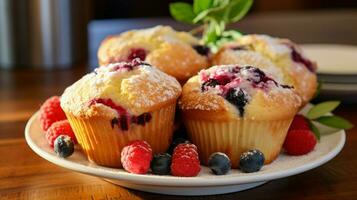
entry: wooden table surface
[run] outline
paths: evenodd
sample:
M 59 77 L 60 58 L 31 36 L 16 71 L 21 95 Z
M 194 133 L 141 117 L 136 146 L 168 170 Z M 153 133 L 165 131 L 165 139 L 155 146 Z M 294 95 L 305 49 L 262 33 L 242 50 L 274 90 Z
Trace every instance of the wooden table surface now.
M 24 129 L 26 122 L 46 98 L 53 95 L 60 95 L 66 87 L 81 77 L 88 69 L 83 65 L 78 65 L 69 70 L 43 71 L 26 70 L 0 71 L 0 199 L 99 199 L 103 200 L 126 199 L 242 199 L 303 199 L 349 199 L 357 199 L 357 155 L 357 127 L 347 131 L 347 138 L 346 143 L 341 153 L 328 163 L 305 173 L 282 179 L 271 181 L 259 187 L 241 192 L 223 195 L 192 197 L 184 197 L 152 194 L 128 189 L 114 185 L 95 177 L 74 172 L 57 166 L 39 157 L 27 145 L 24 138 Z M 337 109 L 336 113 L 348 119 L 357 126 L 357 104 L 348 105 L 342 105 Z

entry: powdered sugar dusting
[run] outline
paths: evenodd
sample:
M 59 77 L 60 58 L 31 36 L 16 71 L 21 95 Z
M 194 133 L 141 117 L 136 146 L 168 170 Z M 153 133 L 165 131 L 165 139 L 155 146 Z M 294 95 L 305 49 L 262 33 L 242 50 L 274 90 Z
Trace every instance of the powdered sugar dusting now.
M 286 55 L 290 55 L 291 51 L 291 49 L 282 42 L 286 40 L 283 40 L 279 38 L 275 38 L 268 35 L 260 35 L 254 34 L 252 35 L 247 35 L 242 37 L 238 39 L 238 42 L 242 44 L 243 45 L 250 45 L 252 49 L 253 50 L 265 54 L 274 60 L 279 57 L 282 56 Z
M 209 68 L 209 69 L 200 71 L 199 75 L 190 79 L 184 87 L 184 91 L 179 104 L 181 109 L 187 110 L 191 109 L 202 110 L 228 110 L 235 114 L 239 113 L 242 118 L 245 113 L 249 113 L 249 117 L 253 117 L 257 115 L 255 110 L 253 114 L 248 108 L 252 102 L 259 103 L 258 107 L 264 107 L 263 102 L 270 106 L 279 107 L 282 102 L 287 108 L 291 108 L 291 112 L 301 105 L 301 100 L 292 87 L 280 84 L 263 71 L 264 70 L 249 66 L 245 67 L 241 67 L 237 65 L 220 65 Z M 244 111 L 247 107 L 247 112 Z M 258 97 L 255 96 L 259 93 Z M 257 101 L 253 100 L 260 99 Z M 252 107 L 257 107 L 257 105 Z
M 224 95 L 230 88 L 240 88 L 247 92 L 248 96 L 254 96 L 257 90 L 262 90 L 267 93 L 271 90 L 289 90 L 292 88 L 288 86 L 285 87 L 277 82 L 266 74 L 263 70 L 249 66 L 245 67 L 234 65 L 223 65 L 221 66 L 215 66 L 207 70 L 203 70 L 199 73 L 200 79 L 199 79 L 202 86 L 202 90 L 206 90 L 205 82 L 206 83 L 211 80 L 215 80 L 217 83 L 209 85 L 208 90 L 212 90 L 216 93 Z
M 63 105 L 75 115 L 87 115 L 94 106 L 90 107 L 89 106 L 88 102 L 94 99 L 108 99 L 128 110 L 129 114 L 137 115 L 157 109 L 160 104 L 164 104 L 172 101 L 174 103 L 181 93 L 181 87 L 176 79 L 145 63 L 133 60 L 130 64 L 126 62 L 111 64 L 107 66 L 102 66 L 96 69 L 91 73 L 86 75 L 71 86 L 66 89 L 63 95 Z
M 165 102 L 177 97 L 181 93 L 181 88 L 179 84 L 176 79 L 166 74 L 155 68 L 148 66 L 143 66 L 139 69 L 140 73 L 139 74 L 131 76 L 123 82 L 123 89 L 130 91 L 129 101 L 131 98 L 135 99 L 134 105 L 139 107 L 142 106 L 148 107 L 153 105 L 158 102 Z

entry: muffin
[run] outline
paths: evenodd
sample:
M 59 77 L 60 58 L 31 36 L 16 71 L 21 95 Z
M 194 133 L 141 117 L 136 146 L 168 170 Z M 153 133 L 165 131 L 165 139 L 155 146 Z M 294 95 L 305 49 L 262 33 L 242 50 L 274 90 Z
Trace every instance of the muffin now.
M 183 87 L 182 95 L 179 101 L 179 105 L 188 134 L 193 143 L 197 145 L 200 153 L 200 157 L 205 165 L 211 153 L 218 152 L 224 152 L 229 156 L 232 162 L 232 167 L 236 168 L 239 164 L 239 158 L 242 152 L 252 149 L 258 149 L 264 153 L 266 159 L 265 163 L 271 163 L 279 154 L 291 122 L 298 110 L 301 103 L 301 99 L 290 86 L 281 84 L 274 80 L 267 72 L 262 69 L 250 66 L 226 65 L 212 67 L 206 70 L 202 70 L 199 74 L 189 79 Z
M 199 40 L 186 32 L 178 32 L 167 26 L 157 26 L 152 28 L 128 31 L 118 35 L 108 37 L 102 42 L 98 52 L 99 65 L 106 65 L 110 63 L 121 61 L 129 61 L 135 58 L 139 58 L 155 66 L 164 72 L 174 77 L 182 83 L 202 69 L 207 67 L 209 65 L 208 58 L 210 54 L 209 48 L 199 44 Z
M 245 35 L 238 39 L 234 42 L 225 44 L 212 59 L 213 64 L 218 65 L 232 64 L 247 65 L 254 65 L 268 70 L 272 72 L 274 78 L 282 78 L 281 82 L 293 86 L 301 97 L 304 105 L 311 100 L 317 90 L 316 63 L 310 60 L 304 55 L 299 46 L 287 39 L 274 38 L 266 35 Z
M 166 151 L 172 139 L 173 122 L 175 113 L 176 102 L 181 92 L 181 87 L 176 79 L 164 73 L 152 66 L 137 59 L 130 62 L 123 62 L 111 64 L 97 68 L 93 72 L 86 75 L 65 90 L 61 98 L 61 105 L 71 125 L 79 143 L 83 151 L 90 161 L 100 165 L 112 167 L 121 167 L 120 154 L 121 150 L 129 141 L 139 139 L 147 141 L 151 146 L 154 153 L 162 152 Z

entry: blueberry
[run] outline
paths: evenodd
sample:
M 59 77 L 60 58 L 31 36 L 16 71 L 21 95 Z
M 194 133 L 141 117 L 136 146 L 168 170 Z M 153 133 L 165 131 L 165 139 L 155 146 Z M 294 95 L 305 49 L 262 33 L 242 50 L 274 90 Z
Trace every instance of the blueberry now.
M 211 154 L 208 161 L 208 165 L 212 172 L 217 175 L 222 175 L 226 174 L 230 171 L 231 167 L 231 162 L 229 158 L 226 154 L 220 152 L 216 152 L 212 154 Z
M 240 157 L 239 165 L 241 170 L 242 171 L 246 173 L 256 172 L 260 170 L 264 164 L 265 159 L 264 154 L 260 151 L 256 149 L 252 150 L 250 150 L 246 152 L 242 153 L 242 154 Z
M 70 137 L 66 135 L 61 135 L 57 137 L 54 142 L 54 150 L 57 155 L 61 157 L 65 158 L 73 154 L 74 150 L 74 144 Z
M 245 106 L 248 102 L 248 100 L 246 96 L 244 91 L 241 89 L 230 88 L 227 93 L 225 98 L 231 103 L 236 106 L 239 111 L 240 116 L 242 117 L 244 114 L 244 108 Z
M 168 153 L 172 155 L 173 152 L 175 148 L 178 144 L 185 143 L 189 143 L 191 142 L 186 139 L 182 138 L 176 138 L 171 144 L 168 150 L 167 151 Z
M 151 167 L 152 173 L 160 175 L 166 175 L 170 174 L 171 159 L 171 155 L 167 153 L 162 153 L 158 154 L 155 154 L 152 161 L 151 162 Z

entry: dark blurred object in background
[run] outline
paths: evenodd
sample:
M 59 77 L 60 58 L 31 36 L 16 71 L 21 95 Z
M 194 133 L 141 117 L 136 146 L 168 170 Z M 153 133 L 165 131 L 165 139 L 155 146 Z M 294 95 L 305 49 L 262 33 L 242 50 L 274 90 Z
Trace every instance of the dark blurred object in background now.
M 14 0 L 0 0 L 0 68 L 26 67 L 49 68 L 64 68 L 72 65 L 78 61 L 83 61 L 85 58 L 87 39 L 86 41 L 86 27 L 89 20 L 89 5 L 86 0 Z
M 170 16 L 169 12 L 168 5 L 173 2 L 192 2 L 192 0 L 152 0 L 154 1 L 146 0 L 92 0 L 94 9 L 93 16 L 96 19 L 121 18 L 154 17 L 161 17 Z M 294 10 L 333 9 L 342 8 L 346 9 L 357 8 L 357 0 L 254 0 L 253 6 L 250 12 L 253 13 L 268 11 L 287 11 Z

